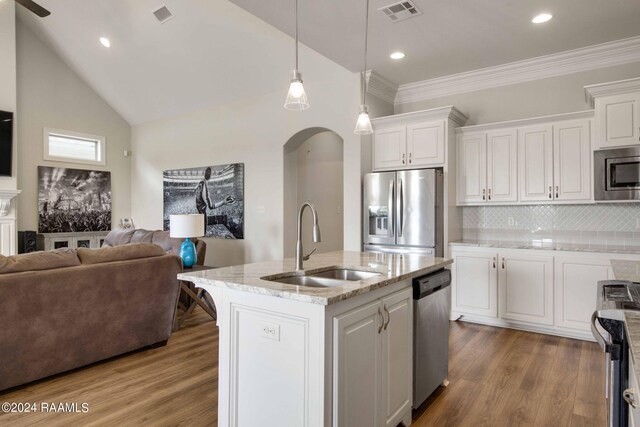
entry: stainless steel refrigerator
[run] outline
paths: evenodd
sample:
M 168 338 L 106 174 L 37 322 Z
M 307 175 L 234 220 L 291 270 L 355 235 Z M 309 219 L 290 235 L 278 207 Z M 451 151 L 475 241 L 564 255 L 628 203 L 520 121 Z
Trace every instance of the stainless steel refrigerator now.
M 364 230 L 363 239 L 365 251 L 382 252 L 411 253 L 439 256 L 443 256 L 443 186 L 442 171 L 438 169 L 411 170 L 370 173 L 365 175 L 363 189 L 363 226 Z

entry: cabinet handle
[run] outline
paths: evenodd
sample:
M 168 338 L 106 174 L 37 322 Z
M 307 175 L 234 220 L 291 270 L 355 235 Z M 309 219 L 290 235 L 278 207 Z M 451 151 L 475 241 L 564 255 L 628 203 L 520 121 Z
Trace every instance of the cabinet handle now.
M 556 185 L 555 190 L 555 198 L 559 198 L 559 186 Z
M 402 164 L 405 164 L 405 159 L 406 155 L 404 152 L 402 155 Z
M 390 318 L 390 314 L 385 304 L 383 307 L 383 308 L 387 315 L 387 320 L 385 324 L 384 325 L 384 330 L 387 330 L 388 324 L 389 326 Z
M 486 191 L 487 190 L 483 189 L 482 194 L 482 199 L 485 200 L 486 200 L 486 196 L 485 195 Z
M 633 388 L 629 388 L 625 390 L 624 389 L 623 396 L 624 400 L 633 408 L 637 408 L 637 403 L 635 397 L 635 391 Z
M 380 334 L 383 328 L 385 322 L 384 318 L 384 314 L 383 316 L 382 312 L 378 306 L 378 313 L 380 316 L 382 320 L 382 321 L 379 327 L 378 328 L 378 334 Z
M 491 189 L 488 189 L 488 200 L 491 200 Z
M 494 270 L 496 267 L 496 259 L 494 256 L 492 259 L 493 265 Z
M 553 187 L 549 186 L 549 196 L 548 194 L 549 199 L 552 199 L 552 188 Z
M 505 267 L 505 259 L 506 258 L 502 257 L 502 268 L 504 271 Z
M 412 152 L 410 152 L 409 155 L 409 164 L 413 163 L 412 162 Z

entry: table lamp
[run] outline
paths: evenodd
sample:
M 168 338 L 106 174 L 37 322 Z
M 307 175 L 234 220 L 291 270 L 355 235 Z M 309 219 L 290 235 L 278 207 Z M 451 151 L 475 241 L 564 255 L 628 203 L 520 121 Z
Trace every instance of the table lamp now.
M 185 268 L 191 268 L 196 262 L 197 258 L 195 245 L 190 239 L 204 236 L 204 214 L 182 214 L 180 215 L 170 215 L 170 237 L 175 238 L 185 238 L 184 242 L 180 245 L 179 255 Z

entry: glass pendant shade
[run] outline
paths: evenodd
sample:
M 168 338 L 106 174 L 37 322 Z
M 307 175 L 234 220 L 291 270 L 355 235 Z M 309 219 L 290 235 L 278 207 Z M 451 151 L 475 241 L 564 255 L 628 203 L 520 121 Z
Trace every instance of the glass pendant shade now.
M 300 73 L 294 70 L 294 76 L 291 81 L 289 89 L 284 106 L 285 109 L 294 110 L 304 110 L 310 108 L 304 88 L 302 79 Z
M 373 133 L 373 131 L 367 107 L 366 105 L 361 105 L 360 111 L 354 131 L 355 134 L 362 135 L 368 135 Z

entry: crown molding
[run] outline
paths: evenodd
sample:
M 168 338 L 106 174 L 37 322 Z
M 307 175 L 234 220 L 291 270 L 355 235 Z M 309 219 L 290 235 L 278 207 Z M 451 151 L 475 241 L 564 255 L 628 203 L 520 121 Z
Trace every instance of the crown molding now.
M 554 123 L 564 121 L 584 119 L 594 119 L 594 110 L 585 110 L 581 111 L 529 118 L 506 121 L 460 127 L 456 129 L 456 134 L 465 134 L 477 132 L 485 132 L 495 130 L 501 130 L 507 128 L 521 127 L 541 124 L 544 123 Z
M 437 108 L 399 114 L 395 114 L 390 116 L 380 117 L 371 119 L 372 124 L 378 126 L 391 125 L 395 125 L 398 123 L 404 123 L 404 124 L 416 121 L 423 121 L 441 119 L 449 119 L 459 126 L 463 126 L 467 119 L 469 118 L 453 106 L 446 106 Z
M 640 91 L 640 78 L 634 78 L 612 82 L 590 85 L 584 87 L 585 93 L 585 101 L 590 104 L 592 108 L 595 106 L 595 98 L 602 96 L 611 95 L 635 91 Z
M 375 96 L 391 104 L 394 104 L 398 87 L 398 85 L 388 80 L 371 70 L 366 71 L 367 93 Z
M 636 62 L 640 62 L 640 36 L 562 52 L 505 64 L 407 84 L 399 85 L 394 105 L 420 101 L 468 92 L 520 83 L 596 69 Z

